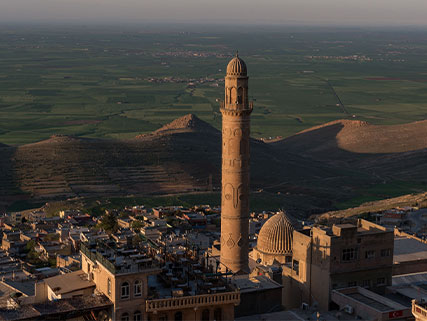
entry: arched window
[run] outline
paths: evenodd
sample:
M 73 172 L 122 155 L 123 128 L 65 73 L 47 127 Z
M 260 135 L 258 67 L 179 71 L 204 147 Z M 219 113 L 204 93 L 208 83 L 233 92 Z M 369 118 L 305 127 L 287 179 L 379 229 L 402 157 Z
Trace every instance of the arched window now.
M 237 102 L 237 90 L 234 86 L 233 88 L 232 86 L 230 95 L 231 99 L 231 104 L 236 104 Z
M 107 291 L 108 295 L 111 295 L 112 291 L 111 290 L 111 280 L 112 279 L 108 278 L 107 283 Z
M 238 88 L 237 100 L 239 104 L 242 104 L 243 102 L 243 88 L 241 87 Z
M 126 311 L 125 313 L 123 313 L 120 320 L 123 321 L 129 321 L 129 315 Z
M 210 319 L 210 311 L 207 309 L 206 309 L 202 311 L 202 321 L 209 321 Z
M 174 316 L 174 321 L 182 321 L 183 319 L 183 313 L 181 312 L 176 312 Z
M 222 312 L 221 308 L 217 308 L 216 310 L 215 308 L 214 315 L 214 320 L 218 321 L 222 321 Z
M 134 283 L 134 297 L 141 297 L 142 295 L 142 281 L 140 280 L 136 280 Z
M 121 289 L 121 299 L 125 299 L 129 298 L 129 294 L 130 290 L 129 284 L 128 282 L 124 282 L 123 284 L 122 282 Z
M 135 311 L 134 314 L 133 321 L 142 321 L 142 315 L 140 311 Z

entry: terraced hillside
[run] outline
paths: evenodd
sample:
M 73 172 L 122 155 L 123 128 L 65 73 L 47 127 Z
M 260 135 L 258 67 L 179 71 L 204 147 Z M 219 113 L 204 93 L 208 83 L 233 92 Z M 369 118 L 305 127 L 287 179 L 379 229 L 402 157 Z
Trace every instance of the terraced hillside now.
M 192 114 L 181 117 L 149 134 L 140 135 L 129 140 L 112 140 L 62 136 L 55 136 L 41 142 L 14 147 L 0 146 L 0 194 L 3 207 L 19 199 L 39 201 L 77 197 L 90 197 L 136 195 L 158 195 L 220 189 L 221 139 L 220 132 Z M 284 198 L 297 196 L 301 203 L 301 211 L 320 212 L 330 210 L 352 201 L 361 202 L 370 197 L 381 198 L 425 189 L 427 178 L 427 143 L 425 139 L 426 122 L 395 126 L 373 126 L 363 122 L 347 121 L 337 121 L 305 131 L 279 142 L 267 144 L 257 140 L 251 140 L 251 182 L 253 192 L 261 190 L 275 194 L 280 193 Z M 212 187 L 208 184 L 212 176 Z

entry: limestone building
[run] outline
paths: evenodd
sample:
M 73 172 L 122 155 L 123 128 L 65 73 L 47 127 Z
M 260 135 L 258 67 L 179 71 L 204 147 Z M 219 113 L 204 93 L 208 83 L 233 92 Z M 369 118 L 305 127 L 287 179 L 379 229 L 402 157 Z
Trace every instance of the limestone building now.
M 258 236 L 257 245 L 251 253 L 252 259 L 258 263 L 264 265 L 270 265 L 276 262 L 283 264 L 292 261 L 292 244 L 294 225 L 284 212 L 279 212 L 270 218 L 262 227 Z
M 309 229 L 298 230 L 293 232 L 292 263 L 283 266 L 284 304 L 285 308 L 300 307 L 303 302 L 310 305 L 317 304 L 321 310 L 328 310 L 333 306 L 331 298 L 331 290 L 358 286 L 379 293 L 384 293 L 386 287 L 391 285 L 392 277 L 394 235 L 393 231 L 365 220 L 359 219 L 357 225 L 349 224 L 332 225 L 332 228 L 326 227 L 313 227 Z
M 182 257 L 170 255 L 165 262 L 160 262 L 153 258 L 150 253 L 127 247 L 114 248 L 114 243 L 108 244 L 98 243 L 90 247 L 83 244 L 81 249 L 82 255 L 82 271 L 86 273 L 96 286 L 96 291 L 103 294 L 113 303 L 112 320 L 123 321 L 140 321 L 144 320 L 159 321 L 173 320 L 177 321 L 188 320 L 225 320 L 234 319 L 234 307 L 240 303 L 240 293 L 220 278 L 216 276 L 209 276 L 196 261 L 192 262 L 186 255 Z
M 254 106 L 248 100 L 248 83 L 247 68 L 245 62 L 237 55 L 229 62 L 225 79 L 225 100 L 221 103 L 222 123 L 222 167 L 221 226 L 221 249 L 220 260 L 222 265 L 236 273 L 249 273 L 248 260 L 249 242 L 248 238 L 249 226 L 249 166 L 250 158 L 249 154 L 250 134 L 250 115 Z

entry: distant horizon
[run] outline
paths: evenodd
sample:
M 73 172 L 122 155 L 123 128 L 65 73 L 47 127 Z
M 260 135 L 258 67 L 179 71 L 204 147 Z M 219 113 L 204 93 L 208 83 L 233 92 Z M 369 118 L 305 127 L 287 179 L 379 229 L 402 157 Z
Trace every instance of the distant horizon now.
M 427 30 L 427 24 L 404 24 L 400 25 L 384 24 L 345 24 L 345 25 L 325 23 L 300 23 L 296 22 L 280 23 L 267 23 L 263 22 L 253 23 L 238 22 L 232 23 L 221 23 L 190 21 L 149 21 L 145 22 L 129 21 L 116 21 L 112 22 L 96 21 L 74 21 L 70 20 L 62 21 L 11 21 L 1 20 L 0 26 L 5 27 L 36 27 L 45 28 L 49 27 L 78 28 L 92 27 L 96 28 L 103 27 L 112 28 L 116 27 L 133 28 L 164 28 L 164 29 L 181 27 L 181 28 L 197 26 L 206 29 L 228 29 L 231 27 L 241 27 L 275 29 L 283 27 L 295 28 L 296 30 L 323 31 L 326 29 L 339 29 L 352 31 L 361 30 L 415 30 Z M 240 32 L 245 31 L 237 28 L 235 32 Z M 195 30 L 195 32 L 205 31 L 203 30 Z M 321 30 L 316 29 L 321 27 Z
M 0 4 L 0 22 L 5 23 L 92 24 L 129 24 L 141 23 L 146 24 L 183 23 L 216 25 L 220 24 L 241 25 L 266 25 L 353 26 L 385 26 L 409 26 L 416 27 L 427 26 L 425 15 L 427 11 L 427 2 L 423 0 L 377 0 L 373 2 L 369 0 L 350 1 L 334 0 L 324 0 L 320 2 L 315 0 L 265 0 L 261 3 L 254 0 L 217 0 L 213 2 L 200 0 L 181 0 L 173 2 L 169 0 L 146 0 L 142 2 L 138 0 L 90 0 L 75 0 L 71 1 L 59 0 L 2 0 Z

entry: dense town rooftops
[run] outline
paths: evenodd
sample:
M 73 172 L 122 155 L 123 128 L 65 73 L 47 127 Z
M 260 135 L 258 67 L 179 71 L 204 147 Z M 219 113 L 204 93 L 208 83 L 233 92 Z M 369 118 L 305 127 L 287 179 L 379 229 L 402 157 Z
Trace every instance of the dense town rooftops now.
M 34 320 L 34 319 L 41 320 L 51 319 L 50 320 L 62 319 L 65 313 L 69 319 L 87 314 L 90 316 L 91 311 L 96 311 L 102 309 L 107 309 L 113 305 L 111 301 L 104 295 L 90 295 L 92 296 L 80 297 L 76 297 L 69 299 L 65 299 L 45 302 L 41 304 L 32 304 L 20 306 L 14 309 L 0 309 L 0 320 L 6 320 L 10 321 L 17 320 L 27 320 L 25 319 Z
M 158 264 L 149 248 L 139 247 L 135 247 L 126 244 L 122 245 L 108 241 L 100 241 L 91 244 L 87 243 L 81 243 L 81 252 L 91 260 L 95 262 L 97 261 L 113 274 L 137 273 L 149 270 L 157 269 L 159 265 Z

